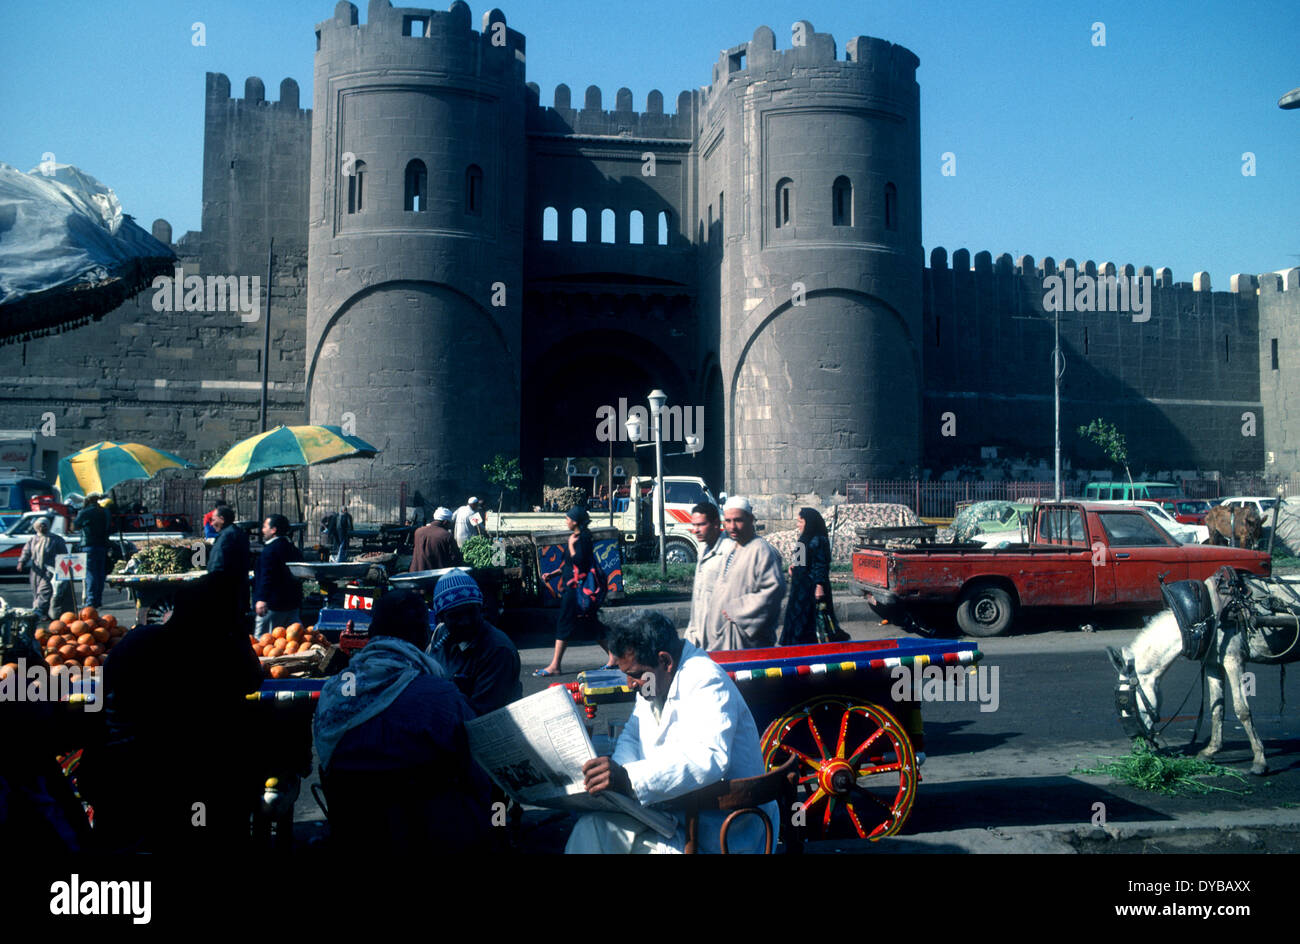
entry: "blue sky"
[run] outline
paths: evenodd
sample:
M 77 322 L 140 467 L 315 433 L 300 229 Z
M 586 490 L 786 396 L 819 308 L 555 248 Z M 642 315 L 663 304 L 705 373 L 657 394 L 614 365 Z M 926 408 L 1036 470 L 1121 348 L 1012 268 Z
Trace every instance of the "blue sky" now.
M 529 0 L 501 5 L 510 26 L 528 37 L 528 74 L 549 104 L 556 84 L 568 83 L 577 102 L 588 84 L 600 85 L 608 108 L 618 87 L 629 86 L 639 110 L 649 89 L 660 88 L 670 111 L 680 90 L 705 84 L 719 50 L 746 41 L 760 23 L 773 27 L 781 48 L 790 46 L 790 25 L 800 18 L 835 36 L 840 57 L 851 35 L 877 36 L 909 47 L 921 60 L 924 245 L 1079 259 L 1171 267 L 1180 282 L 1205 269 L 1217 289 L 1226 289 L 1229 274 L 1300 266 L 1300 112 L 1277 109 L 1277 98 L 1300 83 L 1300 27 L 1293 2 L 1072 3 L 898 2 L 703 3 L 675 0 L 629 3 L 583 0 Z M 333 15 L 331 0 L 124 1 L 9 5 L 0 39 L 0 160 L 29 170 L 49 151 L 106 182 L 145 226 L 159 216 L 172 222 L 177 235 L 200 226 L 204 73 L 225 72 L 240 95 L 245 76 L 259 75 L 273 98 L 286 75 L 299 81 L 304 106 L 312 102 L 313 25 Z M 943 153 L 956 154 L 956 176 L 941 174 Z M 206 47 L 191 44 L 194 22 L 205 25 Z M 1254 176 L 1242 175 L 1245 152 L 1254 154 Z M 1105 26 L 1105 47 L 1092 45 L 1098 21 Z M 476 24 L 488 6 L 472 4 Z

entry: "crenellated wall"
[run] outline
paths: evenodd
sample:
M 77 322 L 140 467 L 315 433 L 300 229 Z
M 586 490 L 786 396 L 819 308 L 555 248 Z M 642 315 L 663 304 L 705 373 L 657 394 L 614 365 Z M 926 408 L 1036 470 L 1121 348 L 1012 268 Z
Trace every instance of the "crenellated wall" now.
M 927 465 L 937 470 L 979 459 L 982 447 L 997 447 L 999 458 L 1041 455 L 1053 436 L 1053 314 L 1045 308 L 1051 278 L 1070 268 L 1077 274 L 1075 297 L 1085 278 L 1110 275 L 1151 279 L 1149 312 L 1129 301 L 1130 311 L 1062 311 L 1060 320 L 1065 369 L 1062 381 L 1062 457 L 1075 465 L 1094 467 L 1107 464 L 1094 447 L 1079 445 L 1076 428 L 1100 416 L 1116 424 L 1128 439 L 1133 468 L 1252 470 L 1262 465 L 1267 424 L 1260 394 L 1258 309 L 1253 276 L 1233 276 L 1233 291 L 1213 292 L 1207 273 L 1197 273 L 1191 283 L 1177 283 L 1169 269 L 1047 258 L 1039 266 L 1027 255 L 1014 262 L 1009 255 L 955 250 L 949 267 L 947 251 L 936 247 L 925 272 L 925 450 Z
M 1266 473 L 1289 477 L 1300 476 L 1300 330 L 1300 268 L 1291 268 L 1281 272 L 1262 273 L 1255 279 L 1258 289 L 1259 354 L 1258 371 L 1262 407 L 1269 420 L 1264 431 L 1264 469 Z

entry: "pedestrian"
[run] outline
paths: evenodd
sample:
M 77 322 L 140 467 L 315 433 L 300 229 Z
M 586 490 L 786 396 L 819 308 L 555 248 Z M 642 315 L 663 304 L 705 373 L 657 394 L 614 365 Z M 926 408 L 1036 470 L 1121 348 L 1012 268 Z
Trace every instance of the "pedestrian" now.
M 242 529 L 235 526 L 235 511 L 228 506 L 223 505 L 216 509 L 213 522 L 218 532 L 208 556 L 207 571 L 222 580 L 235 602 L 237 615 L 242 619 L 247 613 L 249 608 L 249 576 L 251 564 L 251 553 L 247 536 Z
M 481 715 L 506 706 L 522 697 L 520 677 L 521 661 L 517 650 L 510 638 L 483 618 L 483 595 L 475 580 L 464 571 L 454 570 L 439 579 L 435 588 L 432 609 L 439 624 L 430 643 L 429 651 L 466 698 L 475 713 Z
M 212 508 L 203 516 L 203 538 L 212 538 L 217 536 L 218 530 L 213 522 L 217 510 L 225 504 L 225 500 L 218 500 L 213 503 Z
M 839 629 L 834 620 L 830 576 L 831 551 L 828 532 L 823 518 L 819 512 L 809 506 L 800 510 L 796 520 L 799 528 L 798 543 L 796 547 L 795 563 L 789 568 L 790 582 L 790 595 L 787 603 L 780 645 L 798 645 L 815 644 L 821 641 L 842 641 L 850 637 Z M 819 640 L 817 632 L 818 611 L 827 615 L 826 640 Z
M 334 562 L 346 562 L 348 545 L 353 531 L 353 520 L 344 502 L 334 517 L 332 525 L 333 537 L 335 543 Z
M 453 514 L 448 508 L 441 506 L 435 510 L 433 522 L 415 531 L 414 551 L 409 569 L 410 573 L 458 566 L 462 565 L 462 556 L 451 532 Z
M 84 505 L 74 521 L 73 528 L 80 531 L 82 536 L 80 551 L 86 554 L 86 604 L 97 609 L 102 605 L 103 588 L 107 572 L 108 545 L 110 522 L 109 513 L 100 503 L 104 496 L 96 491 L 85 496 Z
M 690 621 L 685 631 L 684 638 L 698 648 L 705 648 L 705 627 L 709 611 L 709 603 L 727 558 L 738 546 L 722 530 L 719 509 L 711 502 L 702 502 L 693 507 L 691 515 L 691 527 L 700 549 L 698 555 L 696 571 L 693 583 Z
M 48 518 L 42 517 L 35 520 L 33 524 L 34 534 L 25 544 L 17 565 L 18 572 L 30 567 L 30 580 L 33 596 L 32 608 L 42 615 L 48 614 L 53 592 L 53 581 L 55 574 L 55 560 L 57 556 L 68 553 L 66 543 L 59 535 L 50 533 L 50 523 Z
M 566 524 L 571 531 L 560 567 L 541 575 L 544 582 L 557 574 L 561 576 L 560 612 L 557 619 L 556 638 L 552 660 L 546 667 L 536 670 L 532 675 L 543 678 L 561 674 L 563 656 L 572 638 L 587 639 L 594 638 L 604 649 L 604 638 L 597 616 L 598 608 L 593 601 L 585 609 L 579 605 L 578 597 L 589 572 L 597 565 L 593 539 L 588 526 L 590 521 L 589 513 L 581 507 L 574 507 L 566 514 Z M 605 668 L 610 669 L 618 667 L 607 661 Z
M 409 525 L 413 531 L 425 526 L 428 522 L 427 515 L 427 502 L 418 489 L 414 494 L 412 501 L 413 503 Z
M 289 570 L 288 563 L 301 561 L 301 554 L 289 539 L 289 520 L 282 514 L 273 514 L 266 518 L 262 526 L 263 546 L 257 562 L 257 575 L 254 587 L 256 626 L 255 635 L 260 636 L 278 626 L 288 627 L 299 620 L 302 597 L 302 584 Z
M 486 534 L 483 515 L 483 504 L 479 498 L 471 496 L 464 505 L 456 510 L 453 517 L 454 525 L 454 536 L 457 543 L 462 549 L 471 536 Z
M 772 647 L 776 640 L 776 629 L 786 588 L 780 553 L 757 534 L 751 504 L 745 497 L 733 496 L 726 501 L 723 511 L 723 526 L 737 546 L 725 561 L 715 589 L 710 599 L 705 629 L 705 643 L 708 650 Z

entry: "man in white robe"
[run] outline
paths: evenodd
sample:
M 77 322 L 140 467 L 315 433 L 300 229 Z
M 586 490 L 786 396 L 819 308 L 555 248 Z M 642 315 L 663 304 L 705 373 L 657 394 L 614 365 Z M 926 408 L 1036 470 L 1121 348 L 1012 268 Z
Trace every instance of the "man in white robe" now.
M 725 561 L 709 602 L 704 628 L 704 645 L 709 651 L 771 647 L 776 645 L 776 631 L 786 590 L 785 572 L 780 553 L 757 534 L 750 504 L 746 498 L 733 496 L 725 503 L 722 522 L 735 547 Z
M 594 796 L 611 789 L 636 798 L 642 805 L 663 804 L 666 812 L 674 813 L 671 800 L 720 781 L 752 777 L 765 773 L 755 721 L 734 683 L 706 653 L 679 638 L 671 622 L 661 614 L 645 609 L 610 615 L 609 649 L 638 695 L 636 706 L 610 757 L 595 758 L 583 766 L 587 791 Z M 569 853 L 681 853 L 685 845 L 684 817 L 677 812 L 678 830 L 669 840 L 627 814 L 593 813 L 580 817 L 565 849 Z M 730 852 L 763 852 L 765 834 L 758 817 L 747 816 L 735 821 L 727 837 Z M 705 810 L 699 814 L 699 852 L 720 853 L 719 832 L 727 813 Z M 777 831 L 780 827 L 778 804 L 773 802 L 762 807 Z
M 722 531 L 720 514 L 716 506 L 711 503 L 700 503 L 692 509 L 692 531 L 701 547 L 693 584 L 692 601 L 690 621 L 684 634 L 685 639 L 698 648 L 707 648 L 705 641 L 705 629 L 709 603 L 726 560 L 730 553 L 735 550 L 736 544 Z

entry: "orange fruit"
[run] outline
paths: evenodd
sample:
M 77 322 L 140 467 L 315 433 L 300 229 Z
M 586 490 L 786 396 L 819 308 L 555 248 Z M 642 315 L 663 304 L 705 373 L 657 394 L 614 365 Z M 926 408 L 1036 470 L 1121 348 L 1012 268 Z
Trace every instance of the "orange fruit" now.
M 87 632 L 77 636 L 76 643 L 79 645 L 84 645 L 89 646 L 95 642 L 95 638 L 92 632 Z
M 99 658 L 95 655 L 90 655 L 84 661 L 85 668 L 92 668 L 98 666 L 100 662 Z
M 112 637 L 110 632 L 107 628 L 99 627 L 92 631 L 92 635 L 95 642 L 102 644 L 107 642 Z
M 258 639 L 258 643 L 264 647 L 273 644 L 274 638 L 271 633 L 265 633 Z
M 54 667 L 50 673 L 51 678 L 55 678 L 66 675 L 70 671 L 70 666 L 66 664 L 59 664 Z
M 286 646 L 284 652 L 285 655 L 292 655 L 298 652 L 300 648 L 298 641 L 289 641 Z
M 272 636 L 277 639 L 281 639 L 285 638 L 287 631 L 285 627 L 281 626 L 279 627 L 275 627 L 272 632 Z
M 76 655 L 79 659 L 83 659 L 87 656 L 92 655 L 92 648 L 90 644 L 80 644 L 75 648 Z
M 87 630 L 85 622 L 81 620 L 77 620 L 69 625 L 69 631 L 74 638 L 79 636 L 88 631 Z
M 37 629 L 34 634 L 34 639 L 38 645 L 44 645 L 50 636 L 50 631 L 43 629 Z
M 310 633 L 314 633 L 316 628 L 315 623 L 307 627 L 307 632 Z
M 58 652 L 65 660 L 74 655 L 76 652 L 77 647 L 72 644 L 66 644 L 58 648 Z
M 279 679 L 283 677 L 287 674 L 287 667 L 283 665 L 275 665 L 270 668 L 271 679 Z
M 99 614 L 95 608 L 87 606 L 80 611 L 80 620 L 90 620 L 97 619 Z
M 106 651 L 105 646 L 98 644 L 94 644 L 89 647 L 90 655 L 98 657 L 103 655 Z
M 295 624 L 286 630 L 285 637 L 287 641 L 299 641 L 303 636 L 303 632 L 299 624 Z
M 101 620 L 101 624 L 110 629 L 118 625 L 118 619 L 112 614 L 105 614 Z
M 261 658 L 263 654 L 263 649 L 261 645 L 254 644 L 252 648 L 253 648 L 254 653 L 257 657 Z
M 66 643 L 65 637 L 61 635 L 51 635 L 46 642 L 47 649 L 57 649 Z
M 62 613 L 59 620 L 65 624 L 69 624 L 77 619 L 77 614 L 70 611 Z
M 304 630 L 304 625 L 300 622 L 294 622 L 287 627 L 287 631 L 297 630 L 301 634 Z
M 63 663 L 63 657 L 57 653 L 50 653 L 45 658 L 46 664 L 50 666 L 57 666 Z

